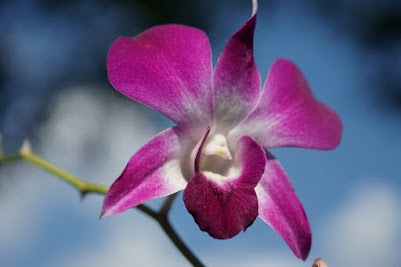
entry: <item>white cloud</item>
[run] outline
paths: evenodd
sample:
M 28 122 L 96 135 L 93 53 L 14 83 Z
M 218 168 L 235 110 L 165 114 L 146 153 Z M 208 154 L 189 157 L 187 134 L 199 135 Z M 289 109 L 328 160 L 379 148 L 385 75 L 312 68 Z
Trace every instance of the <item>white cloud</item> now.
M 16 179 L 18 178 L 18 174 L 25 174 L 31 170 L 30 168 L 22 167 L 20 165 L 19 170 L 16 174 L 13 170 L 7 168 L 6 170 L 2 169 L 1 173 L 7 181 L 3 183 L 3 188 L 1 188 L 0 205 L 1 216 L 0 223 L 0 261 L 2 257 L 1 253 L 9 254 L 14 252 L 19 248 L 25 245 L 29 240 L 33 240 L 35 236 L 34 232 L 30 230 L 30 225 L 38 223 L 38 219 L 35 215 L 36 206 L 43 201 L 40 192 L 39 184 L 28 183 L 24 183 Z M 37 198 L 33 201 L 33 195 L 37 195 Z
M 328 261 L 331 266 L 374 267 L 380 266 L 393 267 L 401 266 L 401 214 L 400 212 L 401 200 L 396 190 L 390 186 L 380 183 L 363 185 L 353 190 L 352 194 L 345 201 L 343 206 L 329 218 L 328 222 L 321 226 L 324 232 L 323 239 L 320 243 L 325 244 L 329 256 Z
M 41 142 L 40 151 L 46 157 L 54 159 L 65 168 L 72 171 L 77 170 L 82 175 L 88 178 L 106 180 L 109 184 L 119 174 L 132 154 L 151 138 L 156 132 L 156 128 L 144 111 L 143 107 L 128 99 L 118 102 L 115 96 L 102 88 L 93 88 L 89 90 L 82 87 L 75 90 L 66 92 L 59 96 L 53 107 L 52 115 L 40 131 Z
M 101 88 L 78 88 L 62 94 L 58 97 L 47 123 L 40 129 L 38 139 L 33 145 L 35 151 L 45 158 L 66 170 L 88 180 L 109 184 L 116 178 L 132 154 L 142 145 L 155 134 L 156 128 L 147 118 L 143 111 L 131 101 L 116 101 L 113 95 L 106 95 Z M 37 168 L 24 164 L 20 164 L 15 168 L 2 169 L 1 175 L 6 176 L 10 183 L 5 181 L 0 203 L 2 218 L 0 222 L 0 266 L 8 263 L 12 266 L 14 262 L 18 262 L 18 257 L 33 246 L 40 246 L 40 237 L 37 233 L 45 222 L 44 214 L 51 212 L 55 209 L 58 203 L 65 203 L 71 200 L 71 189 L 66 189 L 58 179 Z M 145 235 L 137 230 L 134 237 L 135 229 L 140 229 L 130 217 L 130 227 L 124 226 L 113 234 L 107 235 L 112 243 L 103 242 L 109 247 L 97 247 L 100 251 L 114 251 L 123 252 L 123 257 L 128 257 L 124 252 L 133 246 L 128 246 L 129 236 L 135 241 L 135 236 L 140 238 L 136 240 L 139 245 L 136 249 L 142 259 L 153 256 L 143 253 L 153 247 L 157 247 L 158 241 L 152 237 L 152 230 L 143 232 L 151 235 Z M 96 209 L 100 212 L 101 202 L 98 198 L 90 207 L 82 205 L 83 213 L 86 208 L 88 213 Z M 78 263 L 72 266 L 88 266 L 86 263 L 82 265 Z M 151 225 L 157 229 L 158 225 Z M 101 255 L 110 255 L 110 252 Z M 77 203 L 73 201 L 72 206 Z
M 115 179 L 133 153 L 156 133 L 156 129 L 146 116 L 133 101 L 118 102 L 113 101 L 113 97 L 103 95 L 93 90 L 79 90 L 60 96 L 55 105 L 55 109 L 49 122 L 43 130 L 44 139 L 42 149 L 43 153 L 50 158 L 55 158 L 70 169 L 76 169 L 80 175 L 93 178 L 98 182 L 109 184 Z M 64 253 L 55 257 L 55 262 L 49 262 L 49 266 L 86 266 L 106 267 L 115 265 L 120 266 L 167 266 L 165 262 L 171 262 L 171 266 L 177 266 L 175 256 L 182 257 L 176 253 L 170 253 L 170 245 L 159 229 L 158 225 L 144 215 L 135 212 L 122 215 L 100 221 L 101 226 L 99 234 L 101 242 L 89 242 L 87 247 Z M 91 204 L 82 206 L 83 213 L 92 214 L 96 209 L 100 212 L 101 200 L 85 200 Z
M 151 219 L 139 212 L 133 211 L 100 221 L 101 227 L 97 233 L 99 242 L 89 242 L 86 247 L 70 251 L 68 253 L 62 252 L 58 255 L 53 256 L 54 261 L 50 261 L 46 266 L 53 267 L 67 267 L 72 266 L 81 267 L 105 267 L 116 266 L 120 267 L 141 266 L 187 266 L 186 261 L 170 243 L 161 230 L 161 228 Z M 89 213 L 98 205 L 97 201 L 91 201 L 90 205 L 86 205 L 82 208 Z

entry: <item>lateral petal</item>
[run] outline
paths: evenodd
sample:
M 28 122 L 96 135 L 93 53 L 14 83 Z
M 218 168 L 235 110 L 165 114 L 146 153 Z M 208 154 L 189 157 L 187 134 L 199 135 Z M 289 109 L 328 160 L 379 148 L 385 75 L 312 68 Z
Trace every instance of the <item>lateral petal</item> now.
M 231 137 L 237 138 L 243 134 L 247 134 L 253 136 L 263 147 L 280 147 L 284 146 L 310 148 L 326 150 L 336 148 L 340 142 L 342 133 L 342 123 L 337 113 L 322 103 L 315 99 L 303 75 L 296 65 L 289 60 L 279 59 L 274 63 L 269 72 L 262 96 L 257 106 L 230 134 Z
M 177 127 L 173 127 L 166 130 L 155 136 L 136 153 L 132 157 L 122 173 L 119 177 L 111 186 L 104 199 L 101 217 L 107 216 L 122 212 L 151 199 L 161 197 L 172 194 L 185 188 L 187 183 L 184 177 L 184 155 L 182 155 L 187 142 L 192 142 L 187 135 L 183 133 L 181 129 Z
M 254 0 L 254 11 L 251 18 L 231 37 L 219 58 L 216 65 L 213 78 L 214 84 L 214 109 L 218 127 L 223 127 L 230 129 L 241 121 L 251 110 L 255 105 L 261 92 L 261 80 L 259 72 L 255 64 L 253 53 L 253 39 L 256 22 L 257 2 Z
M 238 149 L 236 155 L 234 168 L 239 168 L 231 171 L 231 174 L 224 176 L 214 173 L 197 171 L 188 184 L 184 191 L 183 198 L 185 204 L 188 210 L 192 215 L 202 231 L 208 232 L 210 236 L 219 239 L 227 239 L 237 235 L 240 231 L 244 230 L 253 223 L 258 214 L 258 203 L 256 194 L 254 189 L 261 177 L 263 173 L 266 160 L 263 148 L 252 138 L 248 136 L 243 136 L 238 143 Z
M 168 117 L 190 135 L 194 135 L 196 140 L 200 138 L 198 132 L 203 133 L 212 120 L 213 116 L 212 65 L 210 44 L 204 32 L 195 28 L 181 25 L 166 25 L 151 28 L 133 38 L 119 37 L 112 45 L 108 53 L 107 66 L 110 83 L 121 93 L 160 112 Z
M 259 217 L 273 228 L 285 241 L 297 257 L 304 260 L 308 257 L 311 245 L 311 229 L 303 207 L 293 188 L 289 179 L 283 168 L 273 156 L 267 152 L 267 162 L 265 167 L 265 171 L 258 185 L 255 190 L 257 194 L 259 206 Z

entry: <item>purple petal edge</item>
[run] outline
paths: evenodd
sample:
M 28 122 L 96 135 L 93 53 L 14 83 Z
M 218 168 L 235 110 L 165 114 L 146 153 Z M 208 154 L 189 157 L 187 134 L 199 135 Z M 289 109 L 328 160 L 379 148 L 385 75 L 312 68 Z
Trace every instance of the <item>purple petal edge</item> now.
M 118 91 L 132 99 L 144 104 L 156 110 L 170 118 L 188 134 L 194 135 L 198 132 L 204 132 L 206 126 L 210 124 L 213 118 L 212 62 L 210 45 L 208 38 L 204 32 L 192 27 L 173 24 L 153 27 L 132 38 L 120 37 L 112 45 L 108 53 L 107 66 L 109 81 Z M 202 136 L 194 136 L 195 139 Z
M 185 188 L 187 183 L 182 173 L 181 161 L 179 160 L 182 147 L 181 147 L 188 137 L 177 127 L 172 127 L 160 133 L 154 137 L 137 152 L 133 156 L 120 176 L 111 186 L 104 199 L 101 215 L 101 218 L 107 216 L 122 212 L 128 209 L 138 205 L 148 200 L 172 194 Z
M 261 92 L 261 78 L 254 61 L 253 50 L 253 40 L 256 21 L 257 5 L 255 5 L 252 17 L 230 38 L 218 60 L 214 72 L 213 80 L 214 82 L 214 105 L 215 115 L 220 124 L 224 124 L 226 127 L 230 128 L 237 124 L 249 113 L 256 103 Z
M 309 253 L 311 246 L 311 229 L 303 207 L 293 188 L 289 179 L 283 168 L 273 156 L 267 152 L 267 161 L 264 173 L 256 189 L 259 203 L 259 217 L 272 227 L 286 242 L 296 256 L 300 259 L 305 260 Z
M 297 66 L 293 62 L 284 59 L 280 59 L 273 63 L 268 75 L 261 98 L 257 106 L 230 134 L 232 137 L 248 134 L 252 136 L 263 146 L 268 148 L 273 147 L 281 147 L 285 146 L 327 150 L 336 148 L 340 142 L 342 134 L 342 123 L 337 113 L 322 103 L 315 99 L 303 75 Z

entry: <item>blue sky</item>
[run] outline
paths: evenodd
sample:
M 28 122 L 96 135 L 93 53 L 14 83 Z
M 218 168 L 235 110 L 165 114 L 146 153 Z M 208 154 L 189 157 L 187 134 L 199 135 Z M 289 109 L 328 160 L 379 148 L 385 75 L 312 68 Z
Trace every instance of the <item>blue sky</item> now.
M 245 232 L 228 241 L 214 240 L 199 230 L 178 197 L 172 211 L 172 222 L 184 239 L 197 253 L 208 266 L 310 266 L 315 257 L 324 257 L 333 266 L 373 267 L 378 266 L 396 267 L 401 265 L 401 215 L 398 210 L 401 204 L 400 163 L 399 151 L 401 147 L 399 114 L 377 108 L 371 101 L 369 83 L 363 70 L 369 56 L 355 46 L 351 40 L 309 13 L 302 5 L 278 4 L 274 13 L 270 14 L 266 6 L 261 1 L 255 40 L 255 58 L 263 79 L 272 61 L 281 56 L 295 61 L 305 74 L 316 97 L 335 109 L 342 117 L 344 128 L 342 144 L 337 150 L 328 152 L 288 148 L 272 150 L 285 167 L 304 206 L 313 228 L 313 247 L 307 263 L 298 261 L 280 238 L 269 227 L 259 220 Z M 25 164 L 0 169 L 0 174 L 11 181 L 3 184 L 0 206 L 2 217 L 0 221 L 0 267 L 41 266 L 187 266 L 186 261 L 175 250 L 156 224 L 136 210 L 102 220 L 98 220 L 102 200 L 101 196 L 90 196 L 80 201 L 78 193 L 52 176 Z M 32 145 L 39 154 L 75 174 L 91 181 L 109 184 L 117 177 L 131 155 L 154 134 L 172 124 L 160 115 L 127 99 L 118 98 L 111 87 L 103 87 L 83 82 L 69 90 L 61 91 L 47 107 L 51 112 L 46 122 L 34 129 L 38 140 Z M 250 10 L 238 10 L 223 3 L 217 5 L 209 34 L 215 59 L 230 36 L 250 14 Z M 161 201 L 153 201 L 151 205 L 156 207 Z M 138 34 L 133 28 L 132 35 Z

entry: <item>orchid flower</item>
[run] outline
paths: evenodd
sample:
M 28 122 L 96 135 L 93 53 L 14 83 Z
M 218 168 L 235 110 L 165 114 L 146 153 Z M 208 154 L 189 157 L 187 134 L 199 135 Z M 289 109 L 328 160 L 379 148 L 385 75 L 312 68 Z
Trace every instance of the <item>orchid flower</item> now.
M 204 32 L 192 27 L 180 25 L 167 25 L 153 27 L 132 38 L 120 37 L 110 47 L 107 62 L 108 76 L 111 84 L 120 92 L 128 97 L 160 112 L 177 124 L 154 137 L 132 156 L 123 172 L 111 186 L 105 197 L 101 216 L 113 215 L 152 199 L 169 195 L 184 189 L 183 200 L 187 209 L 201 229 L 214 238 L 221 239 L 230 239 L 251 225 L 258 216 L 276 231 L 285 241 L 297 257 L 306 260 L 311 244 L 311 233 L 310 226 L 302 205 L 296 194 L 286 173 L 278 161 L 267 149 L 275 147 L 297 147 L 326 150 L 335 148 L 340 142 L 342 125 L 338 115 L 331 109 L 314 98 L 303 75 L 295 64 L 285 59 L 279 59 L 273 63 L 262 90 L 261 78 L 254 61 L 253 52 L 253 36 L 256 23 L 257 1 L 253 0 L 253 15 L 228 41 L 213 70 L 210 44 Z

